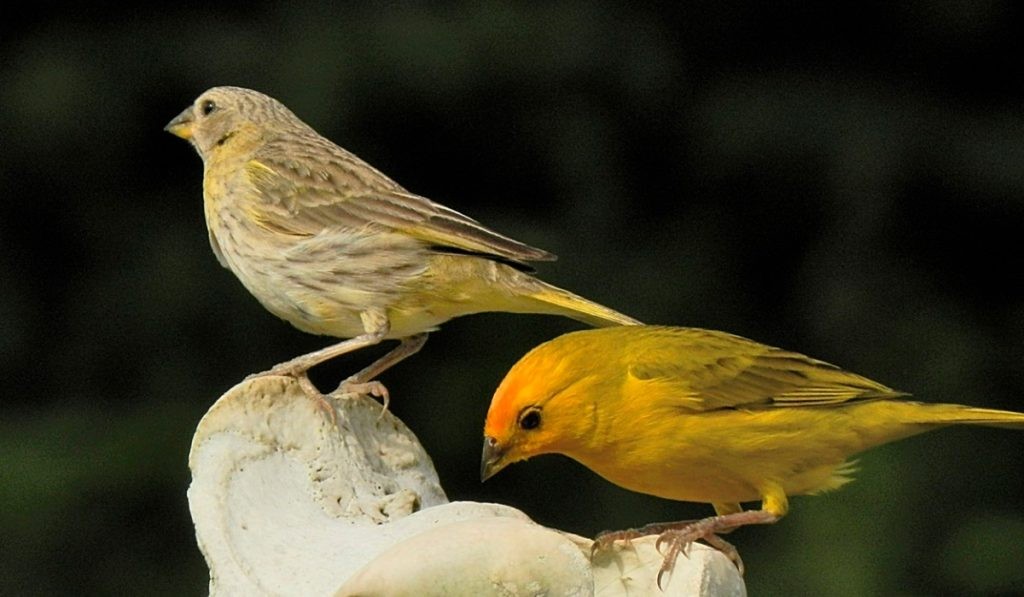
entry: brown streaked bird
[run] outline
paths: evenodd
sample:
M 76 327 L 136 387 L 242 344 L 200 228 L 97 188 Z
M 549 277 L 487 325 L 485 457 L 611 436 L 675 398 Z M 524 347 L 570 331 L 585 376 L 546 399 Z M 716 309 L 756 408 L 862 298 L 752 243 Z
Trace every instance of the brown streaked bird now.
M 534 278 L 528 262 L 553 260 L 555 256 L 492 231 L 471 218 L 408 191 L 353 154 L 320 135 L 277 100 L 258 92 L 238 87 L 215 87 L 205 92 L 164 128 L 194 145 L 204 164 L 204 211 L 212 249 L 221 264 L 231 270 L 266 309 L 305 332 L 348 339 L 275 366 L 264 374 L 293 374 L 310 395 L 321 396 L 306 376 L 308 369 L 333 357 L 390 339 L 402 340 L 396 348 L 343 382 L 339 390 L 369 393 L 387 399 L 387 390 L 373 378 L 421 348 L 428 334 L 449 319 L 468 314 L 493 311 L 563 315 L 594 326 L 638 324 L 637 320 Z

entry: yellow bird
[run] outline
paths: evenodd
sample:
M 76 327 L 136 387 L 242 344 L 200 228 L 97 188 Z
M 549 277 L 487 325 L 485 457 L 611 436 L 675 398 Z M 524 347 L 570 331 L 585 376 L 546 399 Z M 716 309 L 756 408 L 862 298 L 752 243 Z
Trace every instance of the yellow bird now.
M 667 499 L 711 503 L 718 515 L 694 522 L 649 525 L 640 529 L 599 535 L 596 549 L 615 540 L 660 533 L 658 545 L 667 547 L 659 581 L 693 540 L 702 539 L 723 551 L 743 570 L 737 552 L 717 535 L 743 525 L 774 523 L 787 513 L 789 495 L 812 494 L 835 489 L 851 480 L 850 456 L 878 445 L 948 425 L 963 424 L 1024 428 L 1024 414 L 952 404 L 929 404 L 906 400 L 907 395 L 822 361 L 723 332 L 691 328 L 642 326 L 572 332 L 536 347 L 513 366 L 494 394 L 486 419 L 481 475 L 484 481 L 509 464 L 542 454 L 557 453 L 569 456 L 618 486 Z M 761 509 L 744 511 L 740 503 L 760 500 Z
M 295 375 L 309 395 L 320 395 L 307 376 L 308 369 L 335 356 L 391 339 L 402 339 L 395 349 L 342 383 L 341 390 L 367 392 L 387 399 L 387 390 L 373 378 L 421 348 L 428 333 L 447 320 L 466 314 L 491 311 L 564 315 L 594 326 L 637 324 L 636 320 L 532 277 L 527 262 L 553 260 L 556 256 L 496 233 L 467 216 L 409 192 L 364 161 L 318 134 L 277 100 L 255 91 L 236 87 L 215 87 L 205 92 L 164 128 L 192 144 L 204 162 L 204 209 L 211 247 L 220 263 L 232 271 L 266 309 L 303 331 L 349 339 L 278 365 L 264 373 Z

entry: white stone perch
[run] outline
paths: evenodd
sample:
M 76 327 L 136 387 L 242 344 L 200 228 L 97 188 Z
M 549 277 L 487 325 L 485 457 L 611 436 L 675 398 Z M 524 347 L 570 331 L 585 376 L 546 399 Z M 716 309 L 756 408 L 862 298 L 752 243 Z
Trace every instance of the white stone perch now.
M 307 397 L 292 378 L 264 377 L 244 381 L 227 392 L 203 417 L 193 439 L 189 463 L 193 479 L 187 495 L 199 545 L 210 568 L 211 595 L 351 596 L 622 595 L 745 595 L 745 588 L 734 566 L 720 552 L 695 544 L 688 558 L 680 557 L 663 593 L 655 581 L 662 560 L 649 537 L 599 553 L 591 560 L 591 540 L 539 526 L 518 510 L 498 504 L 447 501 L 430 459 L 412 433 L 378 403 L 363 396 L 333 400 L 333 420 L 325 405 Z

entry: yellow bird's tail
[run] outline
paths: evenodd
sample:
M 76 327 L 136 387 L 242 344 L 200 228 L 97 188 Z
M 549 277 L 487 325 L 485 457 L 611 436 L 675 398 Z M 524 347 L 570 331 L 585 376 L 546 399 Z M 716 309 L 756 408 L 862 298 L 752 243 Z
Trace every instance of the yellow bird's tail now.
M 876 446 L 952 425 L 976 425 L 1024 430 L 1024 414 L 1015 412 L 953 404 L 934 404 L 898 399 L 867 400 L 838 407 L 846 410 L 848 428 L 837 419 L 834 424 L 846 431 L 854 431 L 850 438 L 857 438 L 847 445 L 846 453 L 855 454 Z M 815 438 L 824 446 L 835 445 L 837 435 L 835 429 L 822 428 L 818 430 L 826 434 Z M 821 407 L 800 407 L 806 415 Z
M 917 404 L 923 408 L 913 410 L 917 416 L 913 416 L 909 422 L 946 426 L 947 425 L 964 424 L 1006 428 L 1011 429 L 1024 429 L 1024 413 L 966 406 L 954 404 Z
M 877 424 L 888 422 L 901 426 L 909 425 L 908 434 L 916 434 L 931 428 L 953 425 L 983 425 L 987 427 L 1004 427 L 1008 429 L 1024 429 L 1024 414 L 1010 411 L 998 411 L 994 409 L 980 409 L 976 407 L 968 407 L 963 404 L 934 404 L 904 400 L 887 400 L 877 403 L 881 417 L 866 419 Z M 913 427 L 925 425 L 925 429 L 919 428 L 913 431 Z M 880 427 L 886 427 L 883 423 Z

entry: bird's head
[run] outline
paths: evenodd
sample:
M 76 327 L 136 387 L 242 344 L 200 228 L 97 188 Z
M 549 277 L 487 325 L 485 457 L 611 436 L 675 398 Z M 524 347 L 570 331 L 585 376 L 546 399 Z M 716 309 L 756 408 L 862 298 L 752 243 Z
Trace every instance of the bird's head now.
M 562 336 L 536 347 L 513 366 L 496 391 L 489 408 L 484 428 L 484 442 L 481 466 L 481 479 L 486 480 L 510 464 L 541 454 L 558 453 L 572 456 L 590 434 L 594 421 L 594 382 L 598 377 L 593 369 L 599 358 L 580 354 L 579 335 L 588 332 L 577 332 Z
M 306 125 L 281 103 L 265 94 L 245 88 L 224 86 L 211 88 L 202 94 L 188 107 L 166 125 L 165 130 L 191 143 L 204 160 L 219 147 L 223 146 L 236 136 L 255 137 L 279 128 L 308 129 Z

